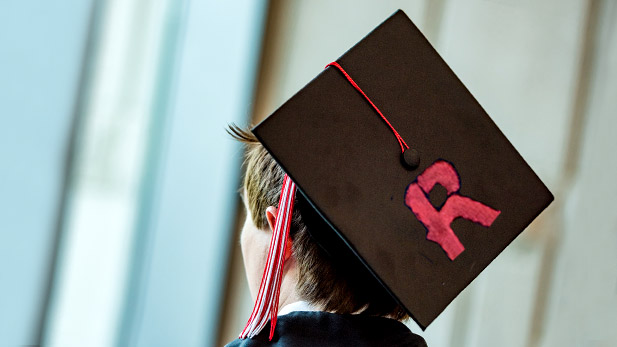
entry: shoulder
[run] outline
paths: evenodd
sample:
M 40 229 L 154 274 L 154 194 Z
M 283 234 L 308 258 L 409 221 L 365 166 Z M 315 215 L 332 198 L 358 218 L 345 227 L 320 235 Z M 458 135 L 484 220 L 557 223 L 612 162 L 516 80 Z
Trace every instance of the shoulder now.
M 343 315 L 324 312 L 294 312 L 278 317 L 274 335 L 272 341 L 268 340 L 270 325 L 266 325 L 262 332 L 253 339 L 235 340 L 226 346 L 228 347 L 297 346 L 365 346 L 426 346 L 426 343 L 422 337 L 411 332 L 403 323 L 388 318 L 360 315 Z

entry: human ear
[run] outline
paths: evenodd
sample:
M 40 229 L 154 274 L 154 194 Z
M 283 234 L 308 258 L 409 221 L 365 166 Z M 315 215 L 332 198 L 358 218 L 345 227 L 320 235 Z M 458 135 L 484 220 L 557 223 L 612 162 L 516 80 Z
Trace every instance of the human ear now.
M 266 210 L 266 216 L 270 230 L 273 234 L 275 227 L 276 221 L 277 209 L 273 206 L 269 206 Z M 287 239 L 285 253 L 284 257 L 286 261 L 292 254 L 292 244 L 291 239 L 288 235 Z
M 266 216 L 267 220 L 270 230 L 270 232 L 274 232 L 276 219 L 277 211 L 276 207 L 272 206 L 268 206 L 266 210 Z

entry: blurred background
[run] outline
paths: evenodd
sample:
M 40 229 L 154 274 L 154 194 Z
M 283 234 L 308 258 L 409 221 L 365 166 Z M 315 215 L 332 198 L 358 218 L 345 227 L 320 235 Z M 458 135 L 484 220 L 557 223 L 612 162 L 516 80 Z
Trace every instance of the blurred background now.
M 414 21 L 555 195 L 555 202 L 475 280 L 424 333 L 410 321 L 411 330 L 424 336 L 431 346 L 617 346 L 617 25 L 617 0 L 417 0 L 413 1 L 237 0 L 120 0 L 8 1 L 0 1 L 0 346 L 221 346 L 238 335 L 252 308 L 239 250 L 238 231 L 244 217 L 237 191 L 240 186 L 242 148 L 224 133 L 227 123 L 249 124 L 264 118 L 399 7 Z

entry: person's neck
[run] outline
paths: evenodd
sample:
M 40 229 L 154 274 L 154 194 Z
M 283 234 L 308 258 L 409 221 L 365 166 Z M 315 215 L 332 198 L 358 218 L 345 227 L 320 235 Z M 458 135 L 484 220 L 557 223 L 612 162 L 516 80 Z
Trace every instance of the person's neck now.
M 288 258 L 288 264 L 285 264 L 285 270 L 283 274 L 283 278 L 281 284 L 279 300 L 279 310 L 289 304 L 302 300 L 301 296 L 297 293 L 298 273 L 295 260 L 292 258 Z

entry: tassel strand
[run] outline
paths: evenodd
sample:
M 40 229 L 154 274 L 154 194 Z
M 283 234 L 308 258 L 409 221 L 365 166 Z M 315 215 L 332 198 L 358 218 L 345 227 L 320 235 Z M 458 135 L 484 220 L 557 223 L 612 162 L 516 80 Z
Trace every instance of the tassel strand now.
M 289 233 L 291 222 L 296 189 L 295 183 L 285 174 L 278 206 L 274 230 L 271 240 L 266 265 L 260 286 L 256 302 L 250 317 L 245 327 L 239 337 L 242 339 L 247 338 L 251 338 L 258 334 L 265 326 L 269 319 L 271 322 L 269 340 L 272 340 L 275 328 L 278 311 L 279 303 L 280 288 L 283 275 L 283 271 Z

